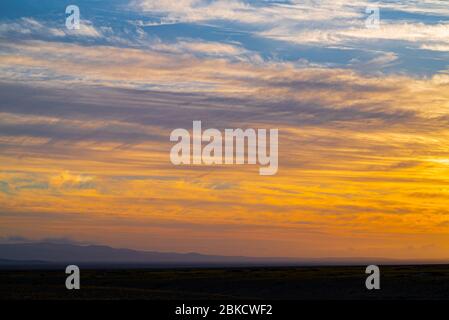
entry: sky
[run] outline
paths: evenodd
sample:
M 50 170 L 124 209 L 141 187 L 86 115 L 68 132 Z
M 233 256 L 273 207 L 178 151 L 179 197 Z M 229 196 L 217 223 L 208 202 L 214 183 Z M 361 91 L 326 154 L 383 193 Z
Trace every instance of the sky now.
M 301 257 L 374 257 L 415 259 L 449 259 L 449 2 L 432 0 L 417 1 L 265 0 L 119 0 L 105 1 L 9 0 L 0 2 L 0 240 L 58 238 L 145 250 L 231 255 Z M 259 176 L 258 165 L 174 166 L 170 161 L 170 132 L 177 128 L 191 128 L 194 120 L 201 120 L 204 128 L 279 128 L 279 170 L 275 176 Z M 78 5 L 81 19 L 79 31 L 66 29 L 66 6 Z M 380 25 L 375 28 L 366 25 L 374 5 L 380 10 Z

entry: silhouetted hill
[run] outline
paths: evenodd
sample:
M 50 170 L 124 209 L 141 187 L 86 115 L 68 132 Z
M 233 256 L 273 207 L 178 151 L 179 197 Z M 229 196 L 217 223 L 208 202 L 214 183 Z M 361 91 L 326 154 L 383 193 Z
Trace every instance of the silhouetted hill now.
M 119 249 L 106 246 L 96 245 L 85 245 L 50 243 L 18 243 L 14 244 L 0 244 L 0 266 L 17 264 L 24 265 L 57 264 L 123 265 L 132 266 L 175 265 L 185 266 L 210 265 L 253 265 L 266 266 L 295 265 L 349 265 L 386 264 L 404 263 L 404 261 L 397 261 L 385 259 L 367 258 L 333 258 L 311 259 L 275 258 L 260 258 L 237 256 L 229 256 L 207 255 L 195 253 L 171 253 L 144 251 L 140 251 L 128 249 Z
M 185 253 L 187 254 L 141 251 L 126 249 L 120 249 L 97 245 L 86 245 L 43 243 L 22 243 L 18 244 L 0 244 L 0 259 L 11 261 L 23 262 L 32 260 L 49 262 L 54 263 L 80 263 L 103 264 L 206 264 L 262 264 L 272 262 L 288 262 L 290 259 L 271 259 L 240 257 L 233 257 L 206 255 L 195 253 Z

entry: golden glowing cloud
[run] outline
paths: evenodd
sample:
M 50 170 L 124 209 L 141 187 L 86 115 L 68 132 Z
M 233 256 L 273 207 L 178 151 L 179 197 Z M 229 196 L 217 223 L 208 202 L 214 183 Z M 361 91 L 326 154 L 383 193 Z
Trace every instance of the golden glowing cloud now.
M 4 106 L 0 124 L 1 164 L 0 181 L 1 233 L 12 232 L 37 236 L 45 234 L 70 236 L 119 245 L 162 250 L 197 251 L 226 254 L 314 256 L 334 255 L 444 258 L 449 248 L 449 128 L 449 82 L 443 74 L 429 79 L 416 79 L 405 76 L 364 76 L 349 70 L 303 67 L 288 63 L 267 63 L 262 66 L 250 61 L 231 62 L 217 58 L 204 59 L 158 51 L 37 42 L 8 45 L 13 53 L 1 55 L 0 68 L 14 73 L 16 81 L 4 81 L 5 95 L 11 94 L 16 105 Z M 207 126 L 225 127 L 277 127 L 280 132 L 280 170 L 275 177 L 260 177 L 257 166 L 175 167 L 169 161 L 170 131 L 180 126 L 187 128 L 198 118 Z M 23 78 L 28 78 L 28 87 L 17 84 Z M 191 49 L 209 50 L 202 44 Z M 42 74 L 50 78 L 40 84 Z M 235 50 L 227 46 L 220 51 Z

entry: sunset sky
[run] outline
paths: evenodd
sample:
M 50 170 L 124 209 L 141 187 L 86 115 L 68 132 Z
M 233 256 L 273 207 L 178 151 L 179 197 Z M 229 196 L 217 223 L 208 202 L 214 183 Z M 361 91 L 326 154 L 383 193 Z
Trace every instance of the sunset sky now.
M 269 0 L 132 0 L 60 1 L 4 0 L 0 2 L 0 242 L 53 239 L 157 251 L 193 252 L 227 255 L 305 257 L 373 257 L 423 259 L 449 259 L 449 2 L 430 0 L 413 1 Z M 170 132 L 177 128 L 191 129 L 193 120 L 201 120 L 204 128 L 279 128 L 279 170 L 275 176 L 259 176 L 259 165 L 175 166 L 170 162 Z M 80 7 L 81 30 L 67 30 L 65 8 L 72 3 Z M 365 26 L 366 8 L 377 3 L 380 9 L 380 29 L 370 29 Z

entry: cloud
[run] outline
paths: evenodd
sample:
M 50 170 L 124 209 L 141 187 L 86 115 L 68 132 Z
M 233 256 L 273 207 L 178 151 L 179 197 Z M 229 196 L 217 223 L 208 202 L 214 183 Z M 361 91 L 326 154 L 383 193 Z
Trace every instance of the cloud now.
M 317 24 L 309 25 L 310 28 L 325 27 L 337 21 L 341 24 L 349 24 L 359 21 L 364 22 L 366 17 L 365 8 L 376 6 L 382 11 L 387 10 L 395 12 L 404 12 L 429 15 L 438 15 L 445 16 L 449 15 L 449 9 L 444 1 L 433 0 L 419 1 L 410 0 L 390 2 L 381 2 L 365 0 L 352 1 L 334 0 L 314 1 L 316 0 L 270 1 L 213 0 L 183 0 L 179 1 L 171 0 L 164 1 L 150 0 L 135 0 L 130 2 L 130 7 L 153 15 L 158 14 L 163 22 L 171 23 L 182 22 L 201 22 L 219 20 L 237 21 L 246 24 L 256 24 L 265 26 L 286 25 L 303 22 L 317 22 Z
M 4 22 L 0 24 L 0 34 L 4 35 L 12 33 L 13 34 L 31 35 L 41 34 L 56 37 L 61 37 L 67 35 L 64 31 L 60 29 L 48 27 L 33 18 L 28 17 L 24 17 L 14 22 Z
M 99 46 L 84 47 L 79 45 L 38 42 L 2 45 L 7 48 L 0 64 L 5 81 L 26 81 L 37 84 L 45 79 L 45 86 L 88 85 L 158 92 L 161 98 L 190 104 L 194 101 L 193 109 L 204 117 L 211 118 L 216 114 L 225 113 L 229 101 L 245 106 L 232 108 L 236 112 L 248 115 L 263 112 L 265 116 L 259 121 L 283 121 L 309 124 L 356 119 L 369 119 L 383 121 L 398 121 L 420 117 L 444 121 L 443 117 L 447 114 L 447 93 L 441 90 L 447 80 L 443 74 L 429 79 L 416 79 L 404 76 L 393 75 L 365 76 L 346 69 L 330 69 L 319 67 L 299 66 L 286 62 L 228 61 L 219 57 L 198 58 L 193 54 L 180 55 L 169 52 L 162 53 L 159 48 L 148 50 Z M 13 115 L 18 110 L 5 107 L 1 124 L 5 133 L 16 134 L 20 131 L 26 135 L 25 126 L 42 133 L 41 138 L 51 137 L 51 130 L 64 131 L 67 139 L 93 136 L 108 139 L 121 135 L 123 140 L 159 139 L 160 133 L 134 124 L 151 116 L 123 119 L 125 114 L 119 106 L 114 107 L 118 115 L 106 121 L 89 117 L 71 120 L 55 118 L 51 112 L 45 117 L 20 117 Z M 365 63 L 365 67 L 374 67 L 396 62 L 397 56 L 393 53 L 389 53 Z M 192 49 L 207 50 L 211 47 L 217 48 L 213 43 L 192 43 Z M 152 104 L 154 108 L 169 112 L 164 103 Z M 9 93 L 5 92 L 5 101 L 20 101 L 21 97 L 7 98 Z M 218 48 L 228 52 L 236 49 L 226 45 Z M 92 110 L 104 115 L 100 110 L 107 111 L 107 105 Z M 156 122 L 164 123 L 165 116 L 160 116 Z M 432 104 L 432 108 L 422 108 L 422 104 Z M 126 96 L 131 98 L 135 91 L 130 91 Z M 138 95 L 144 100 L 149 99 L 144 95 Z M 117 104 L 112 98 L 108 103 Z M 119 60 L 123 63 L 119 66 L 115 63 Z M 127 102 L 129 108 L 135 107 Z M 137 104 L 139 99 L 132 98 Z M 142 107 L 136 106 L 136 112 Z
M 54 38 L 56 39 L 69 36 L 99 38 L 103 36 L 101 31 L 97 30 L 93 25 L 91 21 L 85 20 L 80 20 L 80 29 L 76 30 L 70 30 L 64 27 L 66 26 L 60 27 L 51 26 L 45 22 L 37 20 L 31 17 L 23 17 L 14 21 L 7 21 L 0 23 L 0 35 L 5 37 L 5 36 L 17 39 L 18 36 L 22 36 L 26 39 L 35 39 L 39 38 L 46 39 L 50 39 Z
M 199 0 L 190 0 L 176 1 L 170 0 L 162 2 L 154 0 L 137 0 L 131 2 L 131 6 L 140 10 L 153 14 L 157 13 L 163 15 L 163 21 L 170 22 L 197 22 L 217 20 L 221 20 L 236 21 L 247 24 L 270 24 L 275 25 L 282 21 L 308 21 L 328 19 L 349 18 L 361 17 L 361 15 L 355 8 L 362 3 L 368 2 L 359 2 L 349 5 L 342 1 L 331 1 L 329 0 L 317 2 L 312 0 L 300 1 L 295 1 L 288 3 L 282 3 L 274 1 L 260 2 L 250 2 L 234 0 L 215 0 L 211 1 Z
M 284 25 L 260 33 L 261 36 L 279 40 L 287 41 L 302 44 L 333 45 L 353 45 L 357 41 L 394 40 L 408 42 L 417 46 L 449 44 L 449 24 L 443 23 L 432 25 L 428 25 L 421 23 L 392 23 L 382 22 L 380 29 L 366 29 L 362 21 L 357 26 L 348 28 L 334 28 L 318 30 L 308 30 L 302 31 L 294 26 Z
M 311 1 L 305 0 L 284 2 L 270 1 L 251 2 L 226 0 L 208 1 L 199 0 L 177 1 L 166 1 L 140 0 L 132 2 L 132 7 L 144 12 L 151 17 L 151 25 L 186 23 L 199 25 L 204 24 L 224 28 L 223 20 L 231 24 L 231 30 L 234 22 L 247 34 L 258 40 L 281 41 L 291 45 L 346 50 L 362 51 L 377 55 L 374 59 L 382 59 L 390 53 L 396 54 L 399 66 L 401 62 L 408 61 L 406 65 L 413 64 L 399 54 L 407 48 L 431 50 L 438 52 L 447 52 L 449 26 L 441 17 L 433 15 L 449 16 L 449 11 L 446 5 L 438 1 L 427 1 L 423 2 L 413 1 L 384 2 L 362 1 Z M 381 11 L 380 29 L 369 29 L 364 25 L 368 15 L 365 9 L 377 5 Z M 421 21 L 422 15 L 430 15 L 429 19 Z M 354 58 L 359 58 L 360 52 L 353 52 Z M 349 65 L 358 70 L 363 70 L 363 66 L 357 69 L 358 65 Z M 409 12 L 405 18 L 403 12 Z M 160 22 L 154 21 L 159 16 Z M 395 66 L 388 64 L 383 67 Z
M 64 171 L 59 174 L 55 175 L 50 178 L 50 183 L 51 187 L 58 189 L 94 189 L 94 177 L 85 175 L 74 174 L 68 171 Z
M 368 61 L 362 61 L 355 58 L 350 61 L 350 66 L 358 70 L 378 70 L 385 67 L 390 66 L 396 63 L 399 59 L 397 54 L 392 52 L 380 52 L 377 56 Z
M 99 28 L 86 30 L 86 42 L 39 20 L 2 21 L 0 32 L 12 41 L 2 41 L 0 65 L 0 209 L 0 234 L 29 235 L 33 239 L 66 234 L 74 238 L 100 238 L 107 243 L 119 243 L 124 239 L 138 243 L 161 243 L 161 247 L 204 246 L 204 242 L 242 243 L 278 240 L 272 249 L 313 246 L 311 253 L 338 250 L 353 244 L 356 236 L 359 250 L 378 245 L 379 238 L 392 255 L 402 253 L 391 247 L 411 243 L 443 243 L 447 237 L 447 203 L 441 200 L 447 195 L 449 100 L 447 71 L 425 77 L 416 76 L 408 69 L 401 73 L 381 73 L 383 67 L 402 65 L 404 56 L 397 47 L 444 61 L 443 57 L 422 49 L 442 49 L 447 43 L 446 24 L 438 20 L 428 24 L 397 19 L 383 20 L 381 30 L 364 29 L 364 1 L 295 1 L 287 2 L 189 1 L 139 1 L 149 21 L 137 13 L 135 19 L 143 21 L 122 38 L 114 37 L 112 29 Z M 280 171 L 273 179 L 260 178 L 254 166 L 175 167 L 167 160 L 170 148 L 169 133 L 176 128 L 189 128 L 198 118 L 208 128 L 280 128 Z M 143 29 L 142 25 L 187 22 L 185 25 Z M 314 47 L 311 52 L 320 62 L 308 62 L 304 43 Z M 393 5 L 397 9 L 409 10 L 410 6 Z M 377 71 L 369 74 L 362 72 L 366 69 Z
M 449 44 L 445 43 L 437 43 L 433 44 L 425 44 L 421 45 L 420 49 L 426 50 L 437 51 L 445 52 L 449 52 Z
M 403 11 L 431 13 L 439 12 L 445 15 L 449 15 L 449 11 L 446 6 L 437 1 L 427 1 L 423 3 L 412 1 L 406 1 L 398 3 L 374 3 L 370 1 L 354 1 L 350 3 L 346 1 L 293 1 L 289 3 L 269 2 L 257 3 L 251 3 L 229 0 L 205 1 L 201 0 L 169 1 L 142 0 L 132 2 L 133 6 L 136 6 L 145 11 L 164 14 L 166 19 L 182 22 L 197 22 L 215 20 L 226 20 L 237 21 L 241 23 L 259 25 L 262 30 L 256 33 L 260 36 L 303 44 L 316 44 L 327 45 L 359 40 L 377 39 L 388 40 L 398 40 L 414 42 L 433 42 L 438 41 L 447 43 L 449 28 L 447 23 L 431 24 L 425 24 L 421 22 L 396 22 L 400 19 L 389 20 L 381 18 L 381 29 L 369 29 L 365 27 L 365 9 L 374 5 L 379 6 L 380 10 L 386 9 L 398 11 Z
M 207 57 L 222 58 L 235 61 L 237 60 L 258 61 L 262 61 L 260 56 L 245 49 L 239 43 L 226 43 L 210 41 L 200 41 L 193 39 L 178 39 L 175 43 L 164 43 L 160 41 L 153 41 L 151 45 L 151 50 L 161 51 L 162 52 L 183 55 L 193 55 L 199 57 Z
M 80 20 L 80 27 L 79 29 L 69 30 L 65 29 L 64 31 L 66 35 L 75 36 L 86 37 L 99 38 L 103 36 L 102 32 L 96 28 L 94 26 L 92 22 L 87 20 Z
M 445 16 L 449 15 L 449 10 L 446 2 L 441 0 L 402 0 L 404 1 L 384 2 L 379 3 L 380 7 L 384 9 L 388 9 L 403 12 L 419 14 L 430 15 L 438 15 Z

